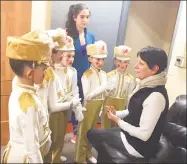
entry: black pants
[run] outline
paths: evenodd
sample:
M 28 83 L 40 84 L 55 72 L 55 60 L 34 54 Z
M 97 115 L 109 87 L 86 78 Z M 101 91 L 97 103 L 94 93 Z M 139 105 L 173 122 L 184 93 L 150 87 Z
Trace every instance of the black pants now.
M 129 155 L 121 139 L 120 132 L 121 132 L 120 128 L 112 128 L 108 129 L 90 129 L 87 134 L 88 139 L 89 141 L 92 145 L 97 151 L 98 153 L 98 157 L 97 159 L 98 163 L 111 163 L 114 161 L 112 160 L 118 157 L 115 155 L 116 149 L 124 153 L 122 154 L 127 154 Z M 110 150 L 107 147 L 109 146 L 110 148 Z M 110 154 L 109 155 L 109 150 L 110 152 Z M 113 153 L 111 153 L 112 150 Z

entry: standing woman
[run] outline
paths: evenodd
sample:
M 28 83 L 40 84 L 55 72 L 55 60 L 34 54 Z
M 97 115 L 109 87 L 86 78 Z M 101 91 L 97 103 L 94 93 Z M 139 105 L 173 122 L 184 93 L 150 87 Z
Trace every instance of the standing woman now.
M 82 99 L 82 103 L 83 101 L 83 93 L 82 89 L 81 78 L 84 72 L 90 67 L 90 63 L 89 63 L 87 54 L 86 50 L 86 46 L 95 42 L 95 38 L 93 34 L 87 31 L 87 26 L 89 22 L 90 15 L 90 11 L 88 7 L 85 4 L 81 3 L 77 3 L 79 4 L 72 5 L 70 6 L 68 14 L 68 19 L 66 23 L 66 26 L 68 35 L 72 37 L 74 41 L 75 51 L 75 59 L 73 65 L 73 66 L 77 71 L 77 75 L 79 91 L 80 98 Z M 74 113 L 72 113 L 71 121 L 72 121 L 73 126 L 74 136 L 71 140 L 72 143 L 75 143 L 76 141 L 77 127 L 78 122 L 76 121 Z

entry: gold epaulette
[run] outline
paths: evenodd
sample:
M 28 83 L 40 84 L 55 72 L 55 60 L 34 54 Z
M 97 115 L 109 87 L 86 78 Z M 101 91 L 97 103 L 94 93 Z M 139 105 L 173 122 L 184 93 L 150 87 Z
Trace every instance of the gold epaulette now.
M 27 92 L 24 92 L 20 95 L 19 100 L 20 107 L 23 112 L 27 112 L 27 109 L 30 107 L 35 107 L 36 109 L 36 103 L 34 99 L 31 94 Z
M 52 80 L 50 79 L 54 80 L 55 76 L 53 72 L 50 67 L 46 70 L 45 77 L 44 79 L 47 81 Z
M 109 77 L 113 76 L 113 74 L 114 76 L 116 72 L 117 71 L 113 70 L 107 73 L 108 78 Z
M 133 81 L 135 78 L 132 74 L 128 73 L 127 72 L 128 77 L 130 77 Z
M 89 70 L 85 71 L 83 75 L 87 77 L 87 78 L 94 72 L 90 69 L 87 69 Z

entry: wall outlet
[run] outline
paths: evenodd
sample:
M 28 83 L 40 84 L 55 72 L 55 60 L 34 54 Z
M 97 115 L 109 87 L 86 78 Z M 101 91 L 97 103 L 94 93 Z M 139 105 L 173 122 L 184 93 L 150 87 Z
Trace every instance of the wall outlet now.
M 185 58 L 182 56 L 177 56 L 176 58 L 175 65 L 179 67 L 185 68 L 186 66 L 186 58 Z

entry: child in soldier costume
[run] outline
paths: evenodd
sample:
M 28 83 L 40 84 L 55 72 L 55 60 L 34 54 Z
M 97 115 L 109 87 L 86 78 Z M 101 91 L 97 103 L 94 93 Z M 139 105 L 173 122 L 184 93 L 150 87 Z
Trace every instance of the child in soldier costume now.
M 50 114 L 53 113 L 61 112 L 62 111 L 71 109 L 71 106 L 75 106 L 79 104 L 79 100 L 76 99 L 69 101 L 66 100 L 63 90 L 63 88 L 61 88 L 60 82 L 57 75 L 56 75 L 54 71 L 54 67 L 51 65 L 51 57 L 50 60 L 50 66 L 45 72 L 44 80 L 43 80 L 42 84 L 38 85 L 34 84 L 36 88 L 36 93 L 40 99 L 44 106 L 46 111 Z M 44 162 L 48 162 L 55 161 L 60 162 L 60 160 L 61 144 L 57 144 L 57 148 L 56 146 L 55 151 L 53 157 L 51 151 L 47 155 L 44 150 L 45 150 L 45 145 L 40 148 L 40 149 L 43 159 L 45 155 L 45 159 Z M 55 44 L 49 36 L 45 30 L 43 33 L 38 36 L 43 40 L 44 40 L 48 39 L 50 43 L 50 47 L 54 49 L 54 47 L 59 45 L 57 43 Z M 17 76 L 15 76 L 12 82 L 12 86 L 13 90 L 17 85 L 16 84 L 19 80 Z M 57 141 L 62 140 L 61 137 L 62 135 L 59 134 L 63 133 L 64 135 L 64 130 L 59 129 L 57 137 L 58 136 L 60 136 L 56 139 Z M 57 59 L 57 55 L 53 53 L 52 54 L 52 59 L 58 60 Z M 53 134 L 56 132 L 53 132 L 52 137 L 52 140 L 54 140 L 54 136 Z M 53 148 L 53 144 L 52 143 L 52 147 L 51 150 Z M 51 122 L 51 119 L 48 120 Z
M 76 69 L 72 67 L 73 61 L 74 61 L 75 51 L 73 40 L 70 36 L 65 35 L 61 35 L 61 37 L 62 38 L 58 39 L 58 34 L 56 34 L 57 35 L 53 37 L 54 41 L 55 39 L 59 45 L 56 49 L 61 55 L 61 63 L 56 63 L 55 66 L 55 72 L 58 76 L 61 84 L 65 90 L 65 94 L 67 98 L 69 100 L 75 97 L 78 97 L 79 99 L 79 93 L 78 91 L 79 89 L 77 85 L 77 73 Z M 86 110 L 83 106 L 82 108 L 81 101 L 77 107 L 72 109 L 73 110 L 75 114 L 75 118 L 80 122 L 84 119 L 82 112 Z M 57 33 L 61 30 L 59 29 L 57 29 Z
M 74 68 L 72 66 L 74 60 L 75 52 L 74 53 L 75 50 L 73 42 L 73 39 L 69 36 L 65 35 L 61 37 L 62 42 L 61 43 L 57 36 L 57 35 L 52 38 L 55 40 L 59 43 L 59 47 L 56 49 L 60 54 L 61 52 L 61 63 L 56 63 L 55 66 L 55 71 L 59 78 L 62 86 L 64 87 L 66 96 L 69 100 L 69 102 L 72 98 L 77 97 L 79 98 L 79 89 L 77 85 L 77 70 Z M 82 107 L 81 103 L 81 101 L 77 107 L 72 109 L 72 110 L 75 114 L 75 119 L 79 122 L 81 122 L 82 121 L 84 117 L 82 113 L 84 111 L 86 111 L 86 108 Z M 66 127 L 68 120 L 67 121 L 68 117 L 67 115 L 66 120 L 64 123 L 65 127 Z M 61 160 L 64 161 L 64 157 L 62 156 L 61 155 Z M 59 29 L 57 29 L 57 33 Z
M 48 162 L 55 163 L 59 163 L 62 161 L 66 161 L 66 157 L 62 156 L 61 155 L 62 150 L 64 143 L 64 138 L 66 133 L 66 129 L 68 121 L 68 110 L 71 109 L 77 109 L 78 106 L 80 106 L 80 100 L 78 95 L 72 96 L 66 94 L 70 92 L 71 92 L 70 87 L 72 87 L 71 82 L 75 80 L 73 79 L 70 80 L 68 76 L 69 72 L 69 69 L 65 68 L 62 67 L 61 62 L 62 57 L 61 52 L 62 54 L 61 49 L 62 49 L 66 42 L 65 42 L 67 38 L 65 30 L 59 29 L 55 30 L 48 30 L 47 32 L 56 44 L 57 45 L 53 48 L 52 59 L 53 66 L 47 71 L 48 77 L 53 85 L 49 84 L 48 95 L 48 106 L 50 114 L 49 124 L 52 132 L 51 139 L 52 137 L 52 143 L 50 151 L 46 157 L 45 156 L 45 161 Z M 55 106 L 53 102 L 50 101 L 56 101 L 56 103 L 58 99 L 58 107 L 57 104 Z M 60 74 L 62 76 L 59 76 L 59 69 L 62 74 Z M 83 114 L 82 116 L 81 114 L 80 119 L 83 119 Z M 73 51 L 72 48 L 69 50 Z M 56 79 L 56 82 L 53 81 Z M 44 92 L 41 94 L 44 95 Z M 74 78 L 73 76 L 70 77 Z M 82 110 L 81 113 L 82 114 Z
M 115 85 L 116 90 L 115 90 L 109 94 L 105 100 L 103 107 L 102 118 L 102 128 L 110 128 L 116 125 L 115 124 L 111 124 L 113 123 L 109 118 L 108 120 L 106 106 L 114 106 L 115 109 L 119 111 L 122 110 L 126 109 L 126 108 L 128 101 L 128 97 L 129 95 L 135 87 L 135 80 L 133 76 L 127 72 L 127 68 L 130 60 L 130 54 L 131 48 L 128 47 L 123 45 L 121 45 L 119 46 L 114 48 L 114 64 L 116 65 L 116 69 L 111 71 L 112 72 L 107 73 L 108 81 L 108 83 L 114 83 Z
M 34 31 L 28 33 L 23 36 L 19 37 L 7 37 L 7 44 L 6 55 L 9 59 L 10 65 L 13 71 L 16 75 L 18 80 L 14 89 L 11 93 L 9 100 L 9 123 L 10 139 L 6 149 L 3 155 L 2 163 L 43 163 L 42 154 L 41 156 L 40 147 L 44 147 L 45 154 L 48 152 L 51 144 L 50 136 L 51 132 L 48 126 L 48 114 L 40 100 L 36 94 L 36 89 L 33 84 L 41 84 L 43 80 L 44 76 L 44 72 L 47 67 L 51 52 L 50 46 L 48 41 L 44 41 L 39 38 L 40 32 L 38 31 Z
M 87 137 L 87 131 L 92 128 L 97 126 L 96 125 L 99 117 L 99 113 L 102 107 L 105 96 L 105 92 L 107 92 L 114 89 L 112 85 L 108 85 L 107 81 L 107 77 L 106 73 L 102 70 L 102 68 L 104 64 L 104 60 L 107 56 L 107 46 L 105 42 L 101 41 L 98 41 L 93 44 L 87 45 L 86 50 L 87 48 L 87 53 L 89 56 L 89 60 L 91 63 L 91 67 L 85 72 L 84 73 L 82 77 L 82 82 L 84 97 L 84 107 L 86 107 L 86 112 L 84 112 L 84 120 L 78 124 L 78 132 L 76 146 L 75 162 L 80 163 L 86 163 L 86 159 L 93 163 L 97 162 L 95 158 L 92 155 L 91 151 L 91 147 L 88 142 Z

